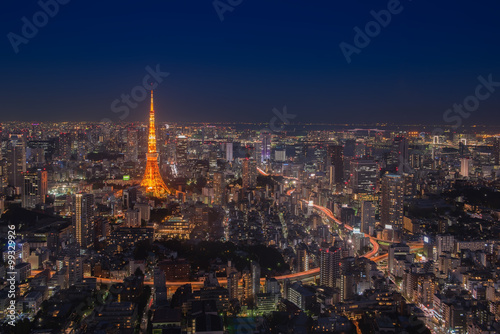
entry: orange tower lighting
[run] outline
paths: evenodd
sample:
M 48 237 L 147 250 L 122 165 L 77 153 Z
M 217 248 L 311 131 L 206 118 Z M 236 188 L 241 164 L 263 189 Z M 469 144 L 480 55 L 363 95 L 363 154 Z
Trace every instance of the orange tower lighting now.
M 163 180 L 160 173 L 158 161 L 158 153 L 156 147 L 155 115 L 153 101 L 153 90 L 151 90 L 151 99 L 150 118 L 149 125 L 148 148 L 146 170 L 142 181 L 141 186 L 145 188 L 147 193 L 155 197 L 163 197 L 171 193 L 171 191 L 167 186 Z

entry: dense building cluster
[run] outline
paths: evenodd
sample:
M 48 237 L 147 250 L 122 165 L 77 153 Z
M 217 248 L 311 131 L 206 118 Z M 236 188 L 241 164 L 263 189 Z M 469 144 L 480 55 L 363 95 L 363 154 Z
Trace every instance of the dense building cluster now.
M 6 332 L 10 314 L 25 333 L 325 333 L 458 333 L 487 334 L 500 332 L 500 192 L 500 139 L 487 129 L 433 134 L 431 129 L 415 126 L 377 126 L 381 129 L 360 129 L 353 125 L 294 125 L 272 132 L 254 124 L 162 124 L 154 121 L 147 123 L 3 123 L 1 128 L 0 195 L 2 250 L 0 314 Z M 8 230 L 14 230 L 15 242 L 8 243 Z M 165 185 L 164 192 L 153 189 L 155 184 Z M 15 299 L 8 293 L 15 286 Z M 155 130 L 152 144 L 151 125 Z

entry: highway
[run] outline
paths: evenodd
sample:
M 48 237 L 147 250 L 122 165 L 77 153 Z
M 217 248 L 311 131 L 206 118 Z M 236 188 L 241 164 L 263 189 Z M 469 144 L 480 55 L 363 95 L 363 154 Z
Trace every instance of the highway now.
M 391 242 L 382 239 L 376 238 L 365 233 L 364 236 L 369 238 L 372 246 L 372 249 L 367 253 L 362 256 L 369 259 L 370 259 L 377 263 L 384 261 L 388 258 L 388 254 L 381 255 L 377 255 L 380 247 L 378 241 Z M 289 279 L 292 281 L 301 281 L 314 278 L 314 277 L 319 275 L 319 268 L 315 268 L 310 270 L 286 275 L 277 276 L 273 277 L 279 281 Z M 314 204 L 313 206 L 315 209 L 320 211 L 334 223 L 345 228 L 346 230 L 350 231 L 354 230 L 352 226 L 344 224 L 333 215 L 332 211 L 325 207 Z M 172 282 L 167 281 L 166 286 L 170 288 L 174 288 L 182 286 L 182 285 L 191 284 L 194 289 L 203 287 L 204 283 L 203 281 L 194 281 Z M 115 279 L 95 277 L 98 282 L 106 284 L 122 283 L 124 279 Z M 413 251 L 423 248 L 423 243 L 408 243 L 412 252 Z M 227 279 L 218 279 L 220 286 L 227 286 Z M 257 169 L 261 175 L 268 176 L 271 174 L 265 173 L 262 169 L 258 168 Z M 153 281 L 151 280 L 143 282 L 148 285 L 153 285 Z M 31 275 L 34 275 L 40 272 L 33 270 Z M 265 278 L 261 278 L 261 283 L 265 283 Z M 304 199 L 303 201 L 307 203 Z

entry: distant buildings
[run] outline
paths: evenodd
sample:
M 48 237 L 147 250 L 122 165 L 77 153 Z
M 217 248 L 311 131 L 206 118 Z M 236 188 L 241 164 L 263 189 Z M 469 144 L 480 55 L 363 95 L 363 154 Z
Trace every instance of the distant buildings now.
M 20 192 L 23 186 L 24 182 L 24 177 L 23 175 L 26 171 L 26 148 L 24 140 L 23 135 L 19 134 L 11 134 L 7 143 L 7 150 L 6 154 L 7 164 L 6 168 L 7 170 L 7 178 L 8 184 L 14 187 Z
M 340 145 L 329 145 L 327 148 L 327 156 L 326 163 L 327 169 L 330 175 L 330 183 L 336 185 L 342 184 L 344 181 L 344 166 L 343 147 Z
M 469 177 L 471 163 L 471 159 L 470 159 L 466 157 L 465 158 L 461 158 L 460 163 L 461 161 L 460 175 L 463 177 Z

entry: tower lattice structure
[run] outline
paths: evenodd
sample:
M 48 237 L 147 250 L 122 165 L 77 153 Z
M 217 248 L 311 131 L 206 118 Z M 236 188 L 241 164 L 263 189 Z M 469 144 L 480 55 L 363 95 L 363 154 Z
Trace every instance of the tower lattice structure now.
M 142 181 L 141 186 L 144 187 L 147 193 L 155 197 L 162 197 L 171 193 L 171 191 L 162 179 L 160 172 L 158 161 L 158 153 L 156 147 L 156 139 L 155 116 L 153 101 L 153 92 L 151 89 L 151 99 L 150 118 L 149 125 L 148 148 L 148 152 L 146 155 L 147 161 L 145 173 Z

